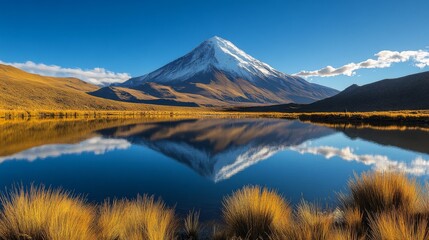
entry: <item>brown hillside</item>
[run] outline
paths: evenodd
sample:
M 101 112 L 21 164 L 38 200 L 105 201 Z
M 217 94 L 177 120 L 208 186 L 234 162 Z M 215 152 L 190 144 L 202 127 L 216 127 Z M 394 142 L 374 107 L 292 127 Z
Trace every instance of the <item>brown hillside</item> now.
M 68 78 L 48 77 L 26 72 L 11 66 L 0 64 L 0 109 L 7 110 L 34 110 L 38 109 L 49 110 L 118 110 L 146 110 L 160 107 L 156 105 L 150 106 L 146 104 L 127 103 L 91 96 L 86 92 L 93 92 L 100 88 L 75 78 Z

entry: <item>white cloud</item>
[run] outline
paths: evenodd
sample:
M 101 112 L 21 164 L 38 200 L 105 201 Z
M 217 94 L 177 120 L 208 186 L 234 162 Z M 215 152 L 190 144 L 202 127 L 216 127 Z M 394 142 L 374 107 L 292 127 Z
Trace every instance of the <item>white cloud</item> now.
M 424 50 L 412 51 L 400 51 L 402 52 L 394 51 L 384 50 L 375 54 L 376 59 L 368 59 L 364 61 L 357 63 L 350 63 L 337 68 L 330 66 L 317 70 L 313 71 L 303 71 L 293 74 L 303 77 L 310 77 L 314 76 L 321 77 L 331 77 L 341 75 L 351 76 L 355 75 L 357 70 L 362 69 L 386 68 L 390 67 L 394 63 L 413 61 L 415 67 L 422 68 L 429 66 L 429 51 Z
M 31 61 L 28 61 L 24 63 L 12 63 L 4 62 L 0 60 L 0 64 L 10 65 L 25 71 L 46 76 L 61 77 L 73 77 L 78 78 L 86 82 L 97 85 L 104 86 L 114 83 L 123 82 L 127 80 L 132 77 L 127 73 L 117 73 L 101 68 L 88 69 L 84 70 L 80 68 L 65 68 L 55 65 L 48 65 L 41 63 L 35 63 Z
M 91 152 L 97 155 L 100 154 L 117 149 L 127 149 L 132 145 L 127 140 L 121 139 L 110 139 L 98 137 L 95 137 L 76 144 L 57 144 L 47 145 L 36 147 L 8 156 L 4 157 L 0 157 L 0 163 L 7 161 L 14 160 L 20 160 L 33 161 L 39 159 L 44 159 L 50 157 L 56 157 L 67 154 L 80 154 L 86 152 L 90 153 Z

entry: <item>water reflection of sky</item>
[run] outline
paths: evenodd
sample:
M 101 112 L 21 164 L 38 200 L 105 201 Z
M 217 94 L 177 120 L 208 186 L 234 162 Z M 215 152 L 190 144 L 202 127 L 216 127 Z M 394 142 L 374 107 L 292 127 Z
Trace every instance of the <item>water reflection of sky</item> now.
M 0 182 L 3 189 L 17 183 L 28 184 L 33 183 L 37 184 L 41 183 L 55 187 L 59 186 L 77 193 L 86 194 L 89 201 L 99 202 L 106 198 L 123 197 L 131 198 L 144 193 L 153 194 L 164 199 L 169 205 L 176 205 L 179 213 L 184 213 L 191 208 L 204 209 L 202 218 L 212 218 L 219 214 L 222 198 L 233 191 L 246 185 L 260 185 L 275 189 L 293 203 L 297 203 L 303 198 L 310 201 L 318 201 L 330 204 L 335 202 L 337 193 L 346 189 L 347 180 L 355 173 L 370 170 L 382 171 L 387 170 L 406 172 L 422 181 L 426 179 L 429 172 L 429 154 L 401 148 L 402 142 L 392 141 L 392 144 L 381 144 L 365 135 L 353 139 L 343 132 L 324 127 L 284 120 L 239 120 L 222 120 L 214 123 L 196 121 L 161 124 L 154 123 L 149 127 L 145 125 L 137 125 L 101 130 L 97 134 L 77 143 L 57 144 L 48 144 L 34 147 L 6 156 L 0 157 Z M 226 133 L 229 133 L 228 144 L 221 144 Z
M 298 152 L 302 154 L 310 154 L 322 157 L 328 160 L 332 158 L 338 158 L 345 161 L 360 163 L 369 166 L 374 170 L 379 171 L 392 171 L 403 172 L 411 175 L 418 176 L 429 175 L 429 159 L 428 155 L 401 149 L 401 148 L 389 146 L 384 146 L 358 139 L 354 140 L 346 137 L 342 134 L 337 134 L 328 137 L 307 142 L 297 146 L 290 147 L 289 150 Z
M 99 137 L 94 137 L 78 143 L 72 144 L 53 144 L 45 145 L 38 147 L 31 148 L 18 153 L 3 157 L 0 157 L 0 163 L 5 161 L 12 160 L 21 160 L 32 161 L 40 159 L 44 159 L 50 157 L 56 157 L 58 158 L 64 155 L 72 154 L 93 153 L 98 155 L 101 154 L 105 154 L 106 152 L 118 149 L 126 149 L 132 145 L 126 140 L 122 139 L 110 139 Z

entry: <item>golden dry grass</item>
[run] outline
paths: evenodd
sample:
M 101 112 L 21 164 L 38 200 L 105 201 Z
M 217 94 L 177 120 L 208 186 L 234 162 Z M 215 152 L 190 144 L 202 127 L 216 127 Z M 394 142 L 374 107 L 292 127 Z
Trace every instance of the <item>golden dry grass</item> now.
M 347 232 L 349 236 L 353 236 L 353 238 L 362 238 L 365 234 L 366 229 L 364 227 L 362 222 L 363 216 L 362 212 L 359 209 L 355 208 L 349 208 L 344 210 L 343 215 L 343 224 L 342 228 L 346 231 L 343 232 Z
M 42 187 L 31 187 L 28 191 L 21 188 L 13 190 L 10 194 L 1 198 L 1 204 L 3 208 L 0 214 L 0 239 L 5 240 L 19 240 L 23 239 L 42 240 L 48 239 L 51 240 L 61 240 L 65 239 L 76 240 L 86 240 L 97 239 L 93 227 L 94 214 L 92 208 L 85 205 L 81 198 L 71 196 L 69 193 L 59 190 L 55 191 Z
M 366 224 L 370 216 L 378 213 L 394 211 L 400 211 L 412 213 L 419 209 L 421 202 L 421 189 L 414 179 L 409 179 L 405 174 L 389 172 L 380 172 L 370 173 L 369 172 L 357 176 L 349 182 L 350 195 L 342 198 L 344 204 L 346 208 L 357 208 L 363 215 L 363 220 Z
M 66 110 L 70 109 L 79 110 L 149 110 L 154 107 L 143 104 L 127 103 L 106 99 L 98 98 L 87 93 L 95 91 L 100 88 L 75 78 L 68 78 L 48 77 L 29 73 L 10 66 L 0 64 L 0 109 L 11 110 L 32 110 L 36 109 L 55 110 Z M 162 109 L 165 107 L 157 106 L 157 109 Z
M 298 207 L 295 215 L 295 221 L 292 228 L 284 233 L 284 239 L 308 240 L 317 239 L 324 239 L 328 240 L 333 238 L 336 233 L 333 231 L 333 227 L 334 217 L 332 213 L 323 211 L 318 207 L 314 205 L 304 202 L 302 202 Z
M 155 201 L 153 195 L 152 197 L 142 196 L 133 201 L 126 200 L 116 201 L 112 203 L 107 202 L 102 205 L 100 209 L 100 214 L 98 219 L 99 235 L 100 239 L 107 240 L 151 240 L 174 239 L 177 224 L 175 219 L 174 210 L 167 208 L 163 202 L 159 201 Z
M 350 194 L 347 199 L 343 197 L 343 208 L 334 212 L 322 209 L 309 203 L 302 202 L 293 214 L 291 209 L 281 196 L 273 191 L 255 186 L 245 187 L 224 199 L 223 216 L 224 221 L 222 227 L 216 227 L 210 239 L 245 240 L 265 239 L 278 240 L 325 240 L 336 239 L 357 240 L 376 240 L 429 239 L 428 196 L 420 192 L 420 186 L 412 179 L 398 173 L 365 173 L 350 180 Z M 63 239 L 76 240 L 142 240 L 199 239 L 200 233 L 199 212 L 191 211 L 184 220 L 184 238 L 179 238 L 174 210 L 168 207 L 161 201 L 148 196 L 138 197 L 134 200 L 117 200 L 97 206 L 86 204 L 81 198 L 64 191 L 32 186 L 27 190 L 15 188 L 9 193 L 1 196 L 0 227 L 0 240 L 58 240 Z
M 296 119 L 300 116 L 298 114 L 263 112 L 227 112 L 220 109 L 208 108 L 188 108 L 170 107 L 163 109 L 157 109 L 155 107 L 151 110 L 132 111 L 104 110 L 72 110 L 74 109 L 60 110 L 32 109 L 22 110 L 4 110 L 0 108 L 0 119 L 10 120 L 17 119 L 62 119 L 66 118 L 71 119 L 81 119 L 110 118 L 137 117 L 164 118 L 207 118 L 211 117 L 220 118 L 279 118 Z
M 422 125 L 427 126 L 429 123 L 429 111 L 425 110 L 415 111 L 405 110 L 400 111 L 389 111 L 367 112 L 324 112 L 302 113 L 296 113 L 299 119 L 303 121 L 307 121 L 319 123 L 346 123 L 359 124 L 390 125 L 394 124 L 407 125 Z
M 371 219 L 370 223 L 371 231 L 371 235 L 370 239 L 375 240 L 402 240 L 406 239 L 415 240 L 425 240 L 429 239 L 429 223 L 427 218 L 416 217 L 412 215 L 402 211 L 391 211 L 389 212 L 385 212 L 378 215 Z
M 199 220 L 200 214 L 200 213 L 201 212 L 192 210 L 192 211 L 189 212 L 187 216 L 184 220 L 184 223 L 185 235 L 188 240 L 198 240 L 199 238 L 200 232 L 200 228 L 201 228 Z
M 230 237 L 236 237 L 254 239 L 261 238 L 265 238 L 276 232 L 281 232 L 288 228 L 290 224 L 291 209 L 284 199 L 275 192 L 267 189 L 254 186 L 250 186 L 237 191 L 231 196 L 224 199 L 223 216 L 228 230 L 227 231 Z

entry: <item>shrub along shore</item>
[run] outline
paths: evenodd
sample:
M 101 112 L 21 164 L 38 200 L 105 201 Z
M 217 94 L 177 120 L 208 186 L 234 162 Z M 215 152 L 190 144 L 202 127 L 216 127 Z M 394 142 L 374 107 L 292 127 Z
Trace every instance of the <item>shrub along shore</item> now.
M 425 189 L 414 180 L 402 174 L 385 172 L 387 173 L 365 173 L 350 180 L 348 193 L 339 195 L 339 206 L 334 210 L 330 211 L 304 201 L 293 209 L 283 197 L 274 191 L 256 186 L 245 187 L 224 198 L 222 221 L 209 229 L 210 236 L 203 236 L 202 231 L 203 227 L 199 220 L 199 212 L 191 211 L 186 218 L 181 220 L 176 217 L 174 209 L 167 206 L 161 201 L 148 196 L 138 197 L 134 200 L 116 200 L 97 205 L 87 204 L 81 197 L 72 195 L 65 191 L 33 186 L 29 189 L 17 188 L 1 196 L 2 208 L 0 214 L 0 240 L 19 240 L 23 239 L 42 240 L 89 240 L 93 239 L 106 240 L 159 240 L 182 239 L 270 239 L 275 240 L 298 239 L 303 240 L 322 239 L 343 239 L 398 240 L 409 239 L 418 240 L 429 239 L 429 198 Z
M 165 110 L 129 111 L 97 110 L 92 111 L 88 110 L 33 110 L 29 111 L 25 110 L 0 110 L 0 119 L 10 120 L 17 119 L 49 119 L 100 118 L 148 118 L 164 118 L 168 117 L 173 118 L 194 118 L 207 117 L 240 118 L 275 118 L 296 119 L 318 123 L 345 124 L 352 124 L 356 125 L 363 124 L 367 124 L 383 126 L 390 125 L 413 126 L 422 126 L 429 127 L 429 110 L 419 110 L 413 111 L 409 110 L 397 111 L 357 112 L 313 112 L 309 113 L 263 112 L 250 112 L 228 111 L 221 109 L 197 108 L 195 109 L 182 109 L 169 111 Z

